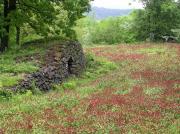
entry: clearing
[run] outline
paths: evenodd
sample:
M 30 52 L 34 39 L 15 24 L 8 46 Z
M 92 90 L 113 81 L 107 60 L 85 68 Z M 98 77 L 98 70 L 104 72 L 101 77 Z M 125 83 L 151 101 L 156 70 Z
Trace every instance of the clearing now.
M 88 59 L 88 66 L 85 72 L 78 78 L 72 78 L 63 84 L 61 85 L 54 85 L 54 90 L 45 94 L 41 94 L 37 90 L 35 96 L 29 91 L 24 94 L 14 95 L 9 98 L 6 96 L 0 103 L 0 134 L 9 133 L 24 133 L 45 134 L 50 133 L 69 134 L 73 133 L 86 134 L 90 133 L 105 134 L 114 134 L 125 133 L 130 134 L 139 133 L 180 134 L 180 48 L 180 44 L 141 44 L 137 45 L 130 45 L 102 46 L 88 47 L 84 49 Z M 2 60 L 9 58 L 5 55 L 3 55 L 0 61 L 1 63 L 0 67 L 2 71 L 1 73 L 1 77 L 3 84 L 0 83 L 0 86 L 13 86 L 23 75 L 26 72 L 30 73 L 37 70 L 36 60 L 32 61 L 33 57 L 30 57 L 31 61 L 27 61 L 29 57 L 25 58 L 26 64 L 20 63 L 14 63 L 13 68 L 11 60 L 6 63 Z M 31 51 L 28 50 L 28 54 L 38 53 L 32 49 Z M 42 58 L 37 54 L 36 57 Z M 16 55 L 17 57 L 22 55 Z

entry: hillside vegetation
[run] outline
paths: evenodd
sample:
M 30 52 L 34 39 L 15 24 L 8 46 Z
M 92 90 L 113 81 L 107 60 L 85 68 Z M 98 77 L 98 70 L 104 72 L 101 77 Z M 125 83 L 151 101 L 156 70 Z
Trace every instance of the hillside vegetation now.
M 128 43 L 132 43 L 145 41 L 158 42 L 180 42 L 180 6 L 179 2 L 172 0 L 152 0 L 148 1 L 144 0 L 143 1 L 145 8 L 141 9 L 132 10 L 130 14 L 122 17 L 119 11 L 119 17 L 113 17 L 113 14 L 108 18 L 101 20 L 97 20 L 96 17 L 90 16 L 82 19 L 78 21 L 76 28 L 77 34 L 78 39 L 84 44 L 109 44 Z M 108 15 L 110 14 L 103 11 L 99 10 L 97 12 Z M 116 14 L 116 10 L 112 13 Z
M 101 46 L 97 47 L 89 47 L 85 49 L 86 55 L 88 62 L 86 70 L 79 78 L 75 77 L 70 79 L 61 85 L 54 85 L 53 91 L 43 94 L 37 90 L 33 90 L 37 92 L 28 91 L 24 94 L 19 94 L 13 95 L 9 92 L 1 92 L 0 107 L 1 107 L 0 116 L 0 133 L 7 133 L 77 133 L 162 133 L 167 134 L 171 133 L 175 134 L 179 134 L 179 101 L 180 79 L 180 50 L 179 45 L 165 44 L 142 44 L 138 45 Z M 16 71 L 16 75 L 21 77 L 23 73 L 27 73 L 26 68 L 23 64 L 15 64 L 16 68 L 2 72 L 0 74 L 5 76 L 9 82 L 5 86 L 16 84 L 9 81 L 15 76 L 12 74 Z M 28 64 L 28 72 L 34 71 L 38 68 L 31 63 Z M 29 50 L 33 53 L 37 51 L 29 48 Z M 14 54 L 14 58 L 20 55 Z M 11 65 L 11 63 L 6 63 L 5 65 Z
M 98 20 L 90 16 L 86 16 L 90 10 L 91 0 L 0 0 L 0 134 L 180 134 L 180 30 L 180 0 L 139 0 L 144 4 L 144 9 L 134 10 L 126 16 L 114 17 Z

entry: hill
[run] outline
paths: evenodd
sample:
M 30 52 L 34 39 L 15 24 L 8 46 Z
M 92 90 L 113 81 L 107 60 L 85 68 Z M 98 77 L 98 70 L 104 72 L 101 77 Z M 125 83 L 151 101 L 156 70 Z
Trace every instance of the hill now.
M 89 15 L 95 15 L 95 18 L 99 20 L 104 19 L 110 17 L 124 16 L 127 15 L 133 11 L 133 9 L 110 9 L 99 7 L 92 7 L 92 10 Z

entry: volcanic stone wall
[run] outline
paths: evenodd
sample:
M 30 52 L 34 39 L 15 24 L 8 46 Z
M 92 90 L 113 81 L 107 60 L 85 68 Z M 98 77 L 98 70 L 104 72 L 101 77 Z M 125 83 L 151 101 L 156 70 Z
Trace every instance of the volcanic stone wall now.
M 69 41 L 62 44 L 57 45 L 48 50 L 44 60 L 44 63 L 41 68 L 40 71 L 34 73 L 28 76 L 27 77 L 24 81 L 21 82 L 20 87 L 17 87 L 21 90 L 30 90 L 34 88 L 34 86 L 38 88 L 43 91 L 47 91 L 51 89 L 53 83 L 61 83 L 67 78 L 72 75 L 78 75 L 84 70 L 85 66 L 85 58 L 81 44 L 77 42 Z

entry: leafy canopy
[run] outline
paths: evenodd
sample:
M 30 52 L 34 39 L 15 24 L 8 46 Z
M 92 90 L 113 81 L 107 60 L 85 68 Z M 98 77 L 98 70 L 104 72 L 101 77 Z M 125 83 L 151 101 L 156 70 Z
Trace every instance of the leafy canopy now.
M 83 13 L 89 11 L 90 9 L 90 4 L 89 4 L 91 0 L 11 0 L 16 2 L 16 9 L 11 11 L 8 15 L 8 18 L 3 18 L 3 14 L 4 2 L 3 0 L 0 0 L 0 13 L 2 14 L 0 17 L 0 31 L 1 35 L 5 30 L 3 26 L 8 24 L 6 23 L 10 23 L 9 25 L 12 27 L 18 26 L 19 27 L 31 27 L 37 34 L 45 36 L 57 34 L 57 35 L 62 34 L 63 31 L 65 33 L 64 34 L 68 35 L 68 30 L 70 30 L 72 26 L 74 26 L 76 20 L 83 17 Z M 11 21 L 9 22 L 6 21 L 10 19 Z

